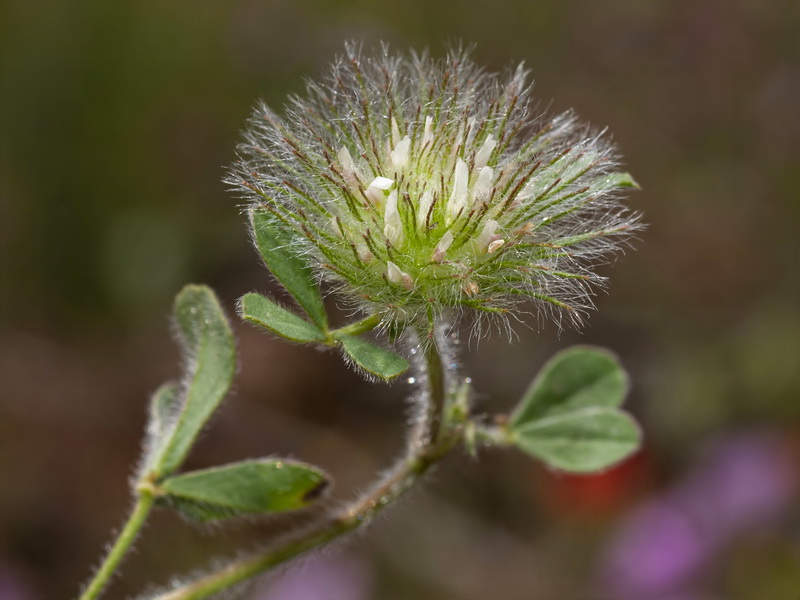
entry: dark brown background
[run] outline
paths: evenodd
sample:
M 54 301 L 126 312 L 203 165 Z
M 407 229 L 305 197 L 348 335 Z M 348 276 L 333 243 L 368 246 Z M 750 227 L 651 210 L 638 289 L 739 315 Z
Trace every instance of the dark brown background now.
M 800 71 L 798 67 L 798 4 L 791 0 L 611 0 L 498 0 L 483 2 L 273 0 L 77 2 L 7 0 L 0 9 L 2 68 L 0 377 L 0 596 L 10 600 L 55 599 L 73 596 L 129 504 L 126 485 L 138 453 L 147 395 L 179 368 L 167 321 L 173 296 L 185 282 L 207 282 L 219 292 L 229 312 L 243 292 L 275 290 L 250 247 L 238 209 L 220 181 L 250 107 L 259 96 L 276 106 L 326 65 L 349 38 L 441 52 L 448 39 L 476 42 L 475 59 L 497 70 L 523 59 L 533 71 L 539 97 L 556 111 L 572 107 L 586 120 L 610 128 L 642 190 L 631 197 L 650 225 L 636 248 L 607 270 L 612 286 L 584 331 L 522 330 L 513 345 L 497 334 L 464 357 L 486 410 L 507 410 L 546 356 L 579 340 L 617 350 L 635 381 L 629 405 L 641 419 L 648 439 L 642 456 L 595 480 L 556 476 L 514 453 L 488 453 L 480 463 L 462 457 L 448 461 L 412 500 L 348 546 L 359 598 L 433 600 L 612 600 L 598 574 L 616 534 L 643 503 L 658 501 L 691 475 L 709 443 L 765 434 L 789 454 L 797 451 L 800 386 L 800 245 Z M 337 475 L 339 494 L 352 493 L 398 453 L 404 421 L 403 384 L 387 388 L 364 384 L 335 357 L 283 344 L 235 321 L 241 364 L 236 390 L 189 462 L 196 467 L 276 453 L 319 463 Z M 746 600 L 787 600 L 800 586 L 791 565 L 800 558 L 800 518 L 788 502 L 764 525 L 742 528 L 687 583 L 695 598 Z M 246 525 L 207 533 L 187 526 L 170 513 L 157 514 L 109 597 L 119 598 L 204 563 L 211 555 L 257 537 L 263 528 Z

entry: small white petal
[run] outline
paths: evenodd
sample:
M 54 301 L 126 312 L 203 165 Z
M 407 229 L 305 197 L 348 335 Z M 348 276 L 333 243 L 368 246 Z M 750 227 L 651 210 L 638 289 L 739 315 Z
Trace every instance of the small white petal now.
M 505 244 L 505 240 L 501 239 L 497 239 L 491 242 L 490 242 L 487 248 L 487 253 L 491 254 L 492 253 L 501 248 Z
M 402 271 L 396 264 L 391 261 L 387 261 L 387 271 L 386 275 L 389 282 L 402 285 L 408 289 L 413 288 L 413 281 L 410 276 L 410 275 Z
M 480 169 L 486 166 L 493 151 L 497 145 L 497 141 L 493 138 L 492 134 L 489 134 L 481 148 L 476 155 L 475 160 L 475 168 Z
M 385 195 L 382 191 L 377 188 L 372 187 L 368 187 L 365 193 L 366 196 L 370 201 L 373 205 L 380 207 L 383 203 L 385 199 Z
M 481 250 L 486 249 L 492 241 L 498 227 L 498 222 L 490 218 L 486 223 L 481 233 L 478 237 L 477 240 L 478 245 Z
M 417 224 L 420 229 L 426 225 L 427 217 L 433 202 L 433 192 L 429 189 L 427 189 L 420 198 L 417 213 Z
M 396 190 L 392 190 L 386 201 L 384 220 L 384 234 L 391 244 L 396 247 L 402 244 L 403 236 L 402 221 L 397 206 L 398 195 Z
M 400 142 L 401 136 L 398 125 L 394 117 L 391 117 L 391 129 L 392 145 L 395 146 Z
M 444 257 L 446 252 L 452 244 L 454 239 L 452 232 L 449 229 L 442 237 L 438 243 L 434 251 L 432 258 L 432 262 L 440 262 Z
M 378 176 L 370 183 L 370 187 L 382 190 L 387 190 L 394 184 L 394 180 L 384 177 Z
M 368 263 L 373 261 L 375 258 L 374 256 L 366 244 L 358 244 L 357 247 L 357 251 L 359 258 L 363 261 Z
M 427 146 L 433 139 L 433 128 L 432 126 L 433 120 L 431 116 L 425 116 L 425 125 L 423 137 L 422 142 L 423 147 Z
M 391 152 L 390 157 L 392 163 L 395 168 L 399 170 L 404 168 L 409 163 L 409 153 L 411 142 L 410 136 L 406 136 L 396 144 L 394 150 Z
M 452 244 L 454 237 L 452 231 L 448 230 L 442 237 L 437 245 L 437 248 L 442 251 L 446 251 Z
M 379 176 L 375 178 L 365 191 L 365 195 L 376 205 L 381 206 L 385 200 L 385 190 L 387 190 L 393 185 L 394 181 L 391 179 Z
M 402 275 L 403 273 L 397 265 L 391 261 L 387 261 L 387 278 L 390 282 L 395 283 L 402 283 Z
M 472 193 L 473 199 L 479 202 L 487 200 L 492 190 L 492 184 L 494 175 L 492 167 L 481 167 L 477 180 L 473 186 Z
M 460 149 L 464 146 L 465 142 L 468 132 L 467 125 L 462 121 L 459 126 L 459 128 L 455 138 L 455 142 L 452 147 L 452 154 L 456 155 Z
M 363 178 L 350 153 L 346 147 L 342 146 L 337 154 L 338 161 L 342 171 L 342 174 L 349 185 L 354 187 L 357 186 L 362 185 Z
M 468 193 L 469 172 L 466 163 L 459 157 L 456 163 L 451 196 L 447 206 L 447 216 L 446 220 L 449 225 L 456 217 L 456 216 L 466 208 Z
M 355 166 L 351 156 L 347 148 L 343 146 L 340 149 L 337 154 L 338 161 L 341 167 L 347 172 L 351 172 L 351 173 L 355 171 Z

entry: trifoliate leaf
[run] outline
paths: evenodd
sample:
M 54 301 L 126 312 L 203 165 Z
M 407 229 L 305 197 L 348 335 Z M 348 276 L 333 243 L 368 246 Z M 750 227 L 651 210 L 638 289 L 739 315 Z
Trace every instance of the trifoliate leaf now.
M 281 227 L 278 219 L 268 212 L 257 210 L 251 210 L 250 214 L 252 227 L 258 249 L 266 265 L 275 277 L 322 330 L 327 331 L 327 318 L 320 290 L 312 270 L 306 261 L 295 253 L 296 243 L 292 236 Z
M 505 442 L 513 444 L 555 468 L 582 473 L 603 469 L 621 460 L 638 448 L 640 441 L 640 430 L 631 417 L 616 408 L 621 405 L 628 388 L 627 375 L 613 354 L 604 349 L 578 346 L 559 353 L 547 363 L 528 389 L 505 429 Z
M 637 450 L 641 439 L 640 429 L 630 416 L 614 408 L 584 408 L 573 412 L 557 414 L 526 423 L 509 431 L 509 442 L 556 469 L 579 473 L 588 473 L 604 469 L 618 462 Z
M 240 314 L 245 320 L 265 328 L 276 334 L 292 341 L 305 343 L 316 342 L 322 342 L 326 340 L 326 334 L 316 325 L 281 307 L 264 296 L 254 293 L 248 293 L 240 300 Z
M 178 334 L 189 366 L 187 380 L 181 393 L 180 407 L 173 416 L 167 416 L 178 403 L 169 388 L 163 388 L 156 396 L 154 413 L 158 418 L 157 428 L 166 425 L 161 434 L 163 440 L 149 462 L 154 475 L 163 476 L 175 471 L 182 463 L 199 432 L 227 394 L 235 371 L 235 347 L 232 333 L 224 314 L 214 293 L 206 286 L 188 285 L 176 297 L 174 311 Z
M 532 383 L 511 418 L 509 426 L 513 428 L 542 417 L 569 412 L 588 407 L 615 407 L 621 404 L 627 391 L 628 385 L 627 376 L 614 355 L 605 349 L 581 346 L 577 346 L 561 352 L 554 356 L 543 368 Z
M 205 522 L 238 516 L 284 512 L 304 508 L 319 498 L 329 483 L 328 477 L 318 468 L 299 462 L 276 459 L 239 462 L 219 467 L 196 471 L 168 478 L 160 484 L 157 490 L 157 499 L 159 503 L 172 506 L 190 519 Z
M 410 365 L 406 359 L 392 352 L 379 347 L 359 337 L 347 335 L 336 335 L 337 339 L 341 344 L 345 352 L 360 368 L 373 375 L 385 380 L 391 380 L 406 371 Z

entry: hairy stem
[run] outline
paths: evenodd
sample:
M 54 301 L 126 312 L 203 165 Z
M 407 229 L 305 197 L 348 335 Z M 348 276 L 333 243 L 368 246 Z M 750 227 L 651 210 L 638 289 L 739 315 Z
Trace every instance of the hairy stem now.
M 446 391 L 442 359 L 435 342 L 424 344 L 428 392 L 426 396 L 426 422 L 422 423 L 423 431 L 427 443 L 419 443 L 419 436 L 410 436 L 408 449 L 389 474 L 378 482 L 356 501 L 324 516 L 304 529 L 291 533 L 268 548 L 258 553 L 231 563 L 225 567 L 154 598 L 154 600 L 199 600 L 243 582 L 307 551 L 326 544 L 346 533 L 365 525 L 379 512 L 402 496 L 432 466 L 451 450 L 460 438 L 460 434 L 442 435 L 441 425 L 446 398 Z
M 136 503 L 129 517 L 103 562 L 81 595 L 79 600 L 93 600 L 98 598 L 130 547 L 137 537 L 154 503 L 154 496 L 148 489 L 139 490 Z
M 359 335 L 373 329 L 379 325 L 381 321 L 380 315 L 371 315 L 358 322 L 342 327 L 331 332 L 331 337 L 333 338 L 338 334 Z
M 431 339 L 429 343 L 423 345 L 427 377 L 428 392 L 427 415 L 426 414 L 427 430 L 425 434 L 427 438 L 427 445 L 434 446 L 437 442 L 440 436 L 446 398 L 444 371 L 442 363 L 442 358 L 436 345 L 435 339 Z

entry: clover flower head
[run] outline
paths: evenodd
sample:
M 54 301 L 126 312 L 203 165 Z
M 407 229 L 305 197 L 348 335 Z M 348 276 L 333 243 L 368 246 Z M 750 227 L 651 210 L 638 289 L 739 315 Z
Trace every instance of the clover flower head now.
M 351 44 L 321 82 L 308 81 L 305 96 L 292 96 L 282 116 L 262 104 L 257 107 L 238 151 L 240 157 L 227 181 L 244 194 L 252 210 L 269 214 L 291 235 L 293 251 L 305 255 L 321 277 L 356 305 L 381 315 L 387 323 L 465 311 L 513 316 L 531 299 L 541 312 L 578 323 L 592 304 L 592 286 L 604 283 L 593 269 L 627 242 L 638 226 L 638 215 L 630 213 L 620 202 L 621 191 L 636 184 L 629 175 L 618 170 L 617 154 L 605 135 L 579 123 L 570 112 L 549 119 L 538 115 L 522 65 L 506 75 L 490 74 L 473 63 L 467 51 L 452 50 L 445 59 L 435 60 L 427 54 L 395 55 L 386 48 L 370 56 Z

